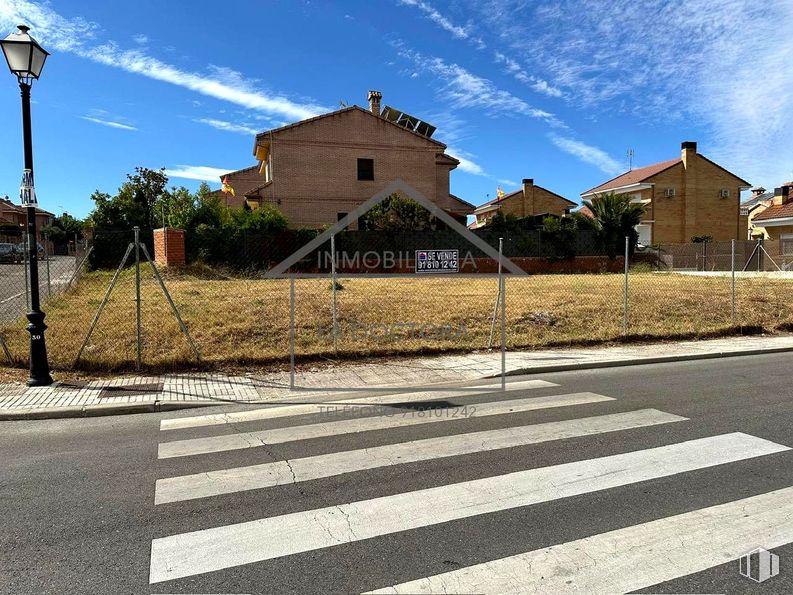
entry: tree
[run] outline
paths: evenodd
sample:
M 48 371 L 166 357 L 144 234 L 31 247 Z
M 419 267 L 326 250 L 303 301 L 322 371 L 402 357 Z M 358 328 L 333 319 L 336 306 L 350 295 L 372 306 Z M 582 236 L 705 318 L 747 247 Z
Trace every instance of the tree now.
M 384 231 L 421 231 L 431 229 L 434 223 L 434 217 L 421 205 L 416 202 L 397 193 L 393 193 L 367 212 L 363 217 L 366 228 Z
M 548 216 L 543 219 L 543 228 L 544 236 L 553 248 L 553 253 L 551 260 L 559 258 L 560 259 L 570 260 L 576 257 L 576 240 L 578 233 L 578 225 L 576 220 L 570 217 L 559 218 L 559 217 Z
M 509 232 L 514 231 L 520 227 L 520 218 L 511 213 L 505 214 L 500 208 L 493 216 L 487 224 L 487 228 L 496 232 Z
M 629 237 L 629 253 L 633 254 L 638 238 L 638 233 L 635 228 L 641 221 L 646 211 L 644 205 L 632 201 L 629 195 L 611 192 L 596 195 L 591 201 L 583 201 L 583 205 L 590 209 L 594 217 L 594 225 L 603 246 L 609 258 L 613 260 L 617 255 L 623 253 L 625 237 Z
M 287 228 L 288 223 L 286 218 L 275 206 L 265 203 L 255 209 L 247 208 L 241 208 L 232 210 L 231 215 L 232 226 L 238 230 L 262 233 L 271 233 L 283 231 Z
M 158 202 L 165 200 L 166 187 L 168 180 L 163 169 L 153 170 L 142 167 L 137 167 L 134 174 L 127 174 L 127 180 L 119 189 L 117 195 L 112 197 L 108 194 L 97 190 L 91 197 L 95 204 L 95 208 L 90 217 L 91 223 L 95 226 L 101 228 L 114 228 L 129 229 L 135 226 L 145 229 L 152 229 L 157 221 L 155 208 Z

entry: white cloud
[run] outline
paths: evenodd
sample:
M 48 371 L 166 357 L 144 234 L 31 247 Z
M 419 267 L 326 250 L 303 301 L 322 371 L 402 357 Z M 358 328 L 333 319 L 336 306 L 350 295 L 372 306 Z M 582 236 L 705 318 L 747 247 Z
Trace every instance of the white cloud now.
M 254 135 L 261 131 L 254 128 L 244 125 L 231 123 L 226 121 L 208 118 L 194 119 L 195 122 L 205 124 L 217 129 L 220 130 L 238 133 L 248 135 Z
M 793 36 L 781 32 L 793 31 L 793 2 L 786 0 L 693 0 L 675 4 L 665 0 L 560 0 L 542 5 L 516 0 L 493 2 L 466 0 L 466 6 L 482 25 L 500 31 L 512 57 L 546 74 L 550 85 L 564 89 L 570 101 L 591 113 L 619 111 L 659 127 L 690 122 L 704 132 L 699 140 L 701 151 L 741 177 L 770 187 L 790 178 L 793 161 L 787 148 L 793 128 Z
M 72 53 L 95 62 L 188 89 L 203 95 L 230 102 L 246 108 L 279 115 L 292 120 L 301 120 L 329 110 L 315 104 L 296 102 L 282 96 L 268 93 L 256 87 L 255 82 L 245 79 L 241 73 L 222 67 L 210 67 L 208 75 L 186 71 L 150 56 L 141 49 L 124 50 L 114 42 L 95 43 L 99 26 L 82 18 L 65 18 L 51 9 L 49 5 L 25 0 L 5 0 L 0 6 L 0 28 L 12 30 L 17 22 L 28 22 L 32 28 L 32 32 L 45 47 Z
M 479 107 L 493 114 L 523 115 L 543 120 L 552 125 L 562 124 L 554 115 L 546 111 L 532 106 L 525 101 L 494 85 L 490 80 L 476 75 L 456 64 L 450 64 L 437 57 L 425 56 L 418 52 L 397 44 L 398 51 L 401 56 L 412 61 L 421 70 L 427 71 L 441 79 L 445 84 L 442 95 L 445 101 L 459 108 Z
M 141 45 L 144 45 L 148 43 L 148 38 L 146 35 L 142 34 L 138 34 L 134 36 L 133 37 L 133 41 Z
M 547 81 L 533 75 L 530 75 L 514 60 L 497 51 L 494 54 L 496 63 L 503 63 L 507 72 L 512 75 L 515 79 L 529 86 L 534 90 L 540 93 L 556 98 L 563 97 L 564 93 L 559 89 L 550 85 Z
M 460 162 L 458 166 L 460 170 L 473 175 L 489 177 L 482 167 L 471 159 L 473 156 L 460 149 L 448 147 L 446 153 L 456 158 Z
M 398 0 L 399 4 L 416 8 L 422 12 L 427 18 L 435 23 L 444 30 L 451 34 L 454 38 L 471 41 L 476 45 L 478 49 L 484 49 L 486 46 L 481 38 L 473 36 L 469 28 L 454 24 L 450 19 L 442 14 L 430 4 L 422 0 Z
M 98 124 L 105 126 L 123 130 L 134 131 L 139 130 L 136 127 L 118 122 L 99 118 L 90 116 L 81 116 L 82 119 Z
M 171 178 L 179 178 L 203 181 L 219 183 L 221 176 L 236 170 L 234 169 L 224 169 L 205 166 L 178 165 L 172 168 L 166 168 L 166 174 Z
M 549 136 L 550 140 L 560 149 L 576 157 L 585 162 L 595 166 L 607 174 L 613 176 L 622 172 L 625 168 L 618 162 L 601 149 L 577 140 L 551 133 Z

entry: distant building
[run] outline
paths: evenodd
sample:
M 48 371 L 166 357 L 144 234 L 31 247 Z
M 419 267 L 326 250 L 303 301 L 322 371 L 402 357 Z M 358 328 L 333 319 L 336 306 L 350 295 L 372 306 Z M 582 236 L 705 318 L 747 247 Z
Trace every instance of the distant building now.
M 771 205 L 752 219 L 755 226 L 761 226 L 765 231 L 768 239 L 781 242 L 781 255 L 793 255 L 793 180 L 775 189 L 773 195 Z
M 260 164 L 226 174 L 236 196 L 218 193 L 231 206 L 241 206 L 246 202 L 253 208 L 265 203 L 274 204 L 287 218 L 291 228 L 318 227 L 333 224 L 399 178 L 420 192 L 464 225 L 474 209 L 473 205 L 451 194 L 449 190 L 449 173 L 459 165 L 459 160 L 445 153 L 446 145 L 431 138 L 434 128 L 412 117 L 387 107 L 380 112 L 381 92 L 369 91 L 369 109 L 353 106 L 257 134 L 253 154 Z
M 696 236 L 710 236 L 715 240 L 745 239 L 748 221 L 740 213 L 740 193 L 752 186 L 748 182 L 698 153 L 696 142 L 683 142 L 681 146 L 681 157 L 629 171 L 582 193 L 582 198 L 589 200 L 598 194 L 612 192 L 631 195 L 632 200 L 646 205 L 646 217 L 637 228 L 640 243 L 646 245 L 662 243 L 686 243 Z
M 761 187 L 752 188 L 752 196 L 740 205 L 742 217 L 746 217 L 747 225 L 747 235 L 744 239 L 768 239 L 768 234 L 763 226 L 755 224 L 754 220 L 756 216 L 763 212 L 772 204 L 774 192 L 766 192 L 766 188 Z
M 0 237 L 0 241 L 4 242 L 17 243 L 24 241 L 25 228 L 27 223 L 26 212 L 26 208 L 12 203 L 7 196 L 0 198 Z M 43 242 L 42 228 L 52 224 L 54 214 L 36 207 L 36 214 L 37 241 Z M 18 229 L 20 233 L 14 233 L 14 229 Z
M 555 215 L 561 217 L 569 213 L 571 209 L 575 207 L 576 203 L 540 186 L 534 184 L 534 180 L 530 178 L 522 179 L 522 185 L 520 189 L 490 201 L 476 208 L 474 215 L 476 220 L 470 227 L 474 229 L 486 226 L 497 212 L 501 212 L 506 215 L 511 214 L 519 218 L 543 215 Z

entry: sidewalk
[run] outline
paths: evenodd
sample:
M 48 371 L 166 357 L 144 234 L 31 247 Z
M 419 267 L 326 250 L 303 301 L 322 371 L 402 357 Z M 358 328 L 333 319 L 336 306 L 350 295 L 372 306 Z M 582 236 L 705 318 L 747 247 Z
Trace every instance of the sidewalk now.
M 352 394 L 365 390 L 393 393 L 434 385 L 450 384 L 496 377 L 501 374 L 501 352 L 479 352 L 468 354 L 403 358 L 365 364 L 343 363 L 299 370 L 295 380 L 297 391 L 289 391 L 289 374 L 285 372 L 262 375 L 227 376 L 220 374 L 169 374 L 161 376 L 130 376 L 79 383 L 58 382 L 48 387 L 29 388 L 21 384 L 0 384 L 0 420 L 88 416 L 173 410 L 181 408 L 234 403 L 258 403 L 296 396 L 323 396 L 348 392 Z M 507 353 L 505 370 L 509 375 L 553 372 L 570 370 L 713 358 L 740 355 L 793 351 L 793 335 L 738 337 L 707 340 Z

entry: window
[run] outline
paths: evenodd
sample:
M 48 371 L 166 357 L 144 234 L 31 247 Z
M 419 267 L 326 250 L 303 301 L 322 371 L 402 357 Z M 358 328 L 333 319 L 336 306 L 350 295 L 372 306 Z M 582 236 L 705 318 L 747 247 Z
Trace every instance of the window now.
M 373 159 L 359 158 L 357 161 L 357 179 L 360 181 L 369 181 L 374 180 L 374 166 Z
M 780 234 L 780 250 L 781 254 L 786 256 L 793 255 L 793 234 L 788 233 L 786 234 Z
M 342 219 L 348 215 L 348 213 L 346 212 L 337 212 L 337 222 L 342 220 Z

